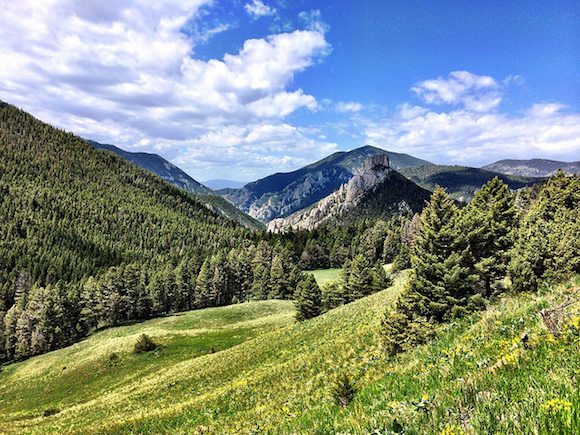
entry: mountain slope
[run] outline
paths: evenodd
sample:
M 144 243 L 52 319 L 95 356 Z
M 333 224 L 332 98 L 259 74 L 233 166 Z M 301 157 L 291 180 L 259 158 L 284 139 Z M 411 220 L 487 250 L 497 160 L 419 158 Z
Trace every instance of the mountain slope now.
M 565 162 L 543 159 L 515 160 L 505 159 L 485 166 L 481 169 L 495 171 L 506 174 L 526 176 L 537 177 L 547 177 L 555 174 L 558 169 L 562 169 L 566 174 L 580 174 L 580 161 L 572 162 Z
M 502 174 L 502 173 L 475 168 L 460 166 L 431 165 L 425 166 L 401 169 L 401 174 L 426 189 L 430 190 L 434 190 L 435 186 L 439 185 L 446 188 L 449 195 L 453 198 L 460 201 L 467 202 L 473 198 L 475 192 L 480 189 L 482 185 L 497 176 L 502 180 L 513 190 L 532 185 L 541 182 L 542 178 L 536 178 Z
M 418 186 L 395 171 L 389 165 L 389 160 L 386 154 L 378 154 L 367 158 L 360 169 L 360 172 L 334 192 L 316 203 L 312 206 L 294 213 L 288 217 L 275 219 L 268 223 L 268 230 L 275 232 L 284 231 L 290 228 L 297 229 L 312 229 L 324 223 L 344 223 L 355 222 L 365 218 L 376 218 L 387 219 L 396 213 L 420 212 L 431 193 Z
M 212 190 L 198 182 L 176 166 L 166 160 L 160 156 L 156 154 L 141 152 L 129 152 L 109 144 L 101 144 L 91 140 L 87 140 L 91 145 L 98 149 L 104 149 L 116 153 L 134 164 L 142 168 L 150 171 L 172 184 L 189 192 L 203 194 L 212 193 Z
M 275 218 L 287 216 L 312 204 L 330 194 L 358 173 L 360 168 L 367 157 L 378 154 L 384 154 L 388 151 L 369 146 L 365 146 L 348 152 L 337 152 L 326 158 L 295 171 L 288 173 L 277 173 L 246 185 L 240 189 L 226 189 L 218 192 L 226 197 L 243 210 L 260 221 L 266 222 Z M 396 169 L 405 167 L 429 164 L 425 161 L 408 155 L 388 152 L 392 167 Z
M 247 184 L 246 182 L 242 182 L 233 180 L 221 179 L 212 179 L 203 181 L 204 185 L 214 190 L 225 189 L 229 188 L 234 189 L 240 188 Z
M 235 223 L 221 218 L 183 191 L 116 155 L 96 150 L 80 138 L 47 125 L 8 104 L 0 103 L 0 259 L 0 305 L 7 310 L 13 301 L 17 276 L 25 270 L 31 282 L 43 285 L 64 282 L 78 282 L 90 275 L 96 276 L 112 266 L 134 262 L 154 268 L 171 261 L 198 256 L 204 258 L 224 248 L 237 246 L 242 239 L 250 240 L 250 232 Z
M 209 188 L 193 179 L 179 168 L 156 154 L 144 153 L 135 153 L 126 151 L 112 145 L 106 145 L 91 141 L 87 141 L 93 146 L 98 149 L 103 149 L 119 155 L 132 163 L 157 175 L 173 185 L 189 192 L 193 193 L 197 200 L 202 203 L 213 212 L 228 219 L 233 220 L 243 225 L 248 228 L 256 230 L 265 228 L 263 224 L 240 210 L 234 205 L 222 197 L 216 194 Z
M 559 304 L 567 294 L 565 286 L 543 294 L 505 296 L 482 312 L 444 326 L 434 340 L 394 359 L 386 358 L 378 339 L 382 314 L 405 286 L 406 274 L 397 276 L 394 286 L 305 322 L 291 324 L 291 305 L 278 301 L 257 302 L 195 312 L 104 331 L 75 346 L 5 367 L 1 375 L 0 430 L 7 433 L 53 432 L 92 433 L 188 433 L 209 431 L 213 433 L 388 433 L 393 430 L 419 434 L 442 433 L 573 433 L 580 419 L 580 402 L 572 383 L 580 360 L 577 340 L 565 340 L 548 336 L 537 313 L 543 308 Z M 348 408 L 335 404 L 332 393 L 335 378 L 344 372 L 351 376 L 359 389 Z M 130 352 L 139 333 L 146 332 L 163 346 L 157 351 L 139 355 Z M 255 335 L 257 325 L 266 327 L 263 334 Z M 551 408 L 550 403 L 562 406 L 559 411 Z M 519 338 L 526 332 L 526 343 Z M 217 353 L 208 351 L 213 344 Z M 208 324 L 207 332 L 199 327 Z

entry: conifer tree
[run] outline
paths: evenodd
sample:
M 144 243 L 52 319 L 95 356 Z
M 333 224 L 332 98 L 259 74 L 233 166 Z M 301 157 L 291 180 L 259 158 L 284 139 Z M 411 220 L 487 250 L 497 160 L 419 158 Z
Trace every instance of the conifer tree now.
M 321 291 L 313 275 L 307 274 L 303 280 L 298 284 L 297 291 L 297 298 L 295 302 L 297 310 L 296 317 L 300 322 L 317 316 L 321 313 Z
M 461 233 L 466 236 L 474 267 L 480 277 L 483 296 L 488 297 L 491 293 L 493 284 L 505 276 L 509 258 L 509 252 L 513 245 L 514 237 L 514 230 L 517 224 L 514 197 L 510 192 L 508 186 L 496 177 L 485 185 L 475 194 L 474 198 L 462 212 L 461 225 Z
M 279 299 L 287 296 L 289 292 L 288 291 L 288 282 L 281 255 L 277 255 L 273 258 L 270 274 L 270 284 L 271 288 L 269 298 Z
M 211 281 L 212 281 L 211 267 L 209 259 L 206 259 L 202 265 L 202 266 L 196 281 L 195 296 L 195 304 L 196 308 L 205 308 L 209 306 L 210 302 Z
M 373 277 L 372 268 L 367 258 L 364 255 L 360 254 L 354 258 L 350 267 L 350 271 L 346 285 L 345 285 L 348 299 L 351 301 L 361 298 L 372 293 L 373 289 Z

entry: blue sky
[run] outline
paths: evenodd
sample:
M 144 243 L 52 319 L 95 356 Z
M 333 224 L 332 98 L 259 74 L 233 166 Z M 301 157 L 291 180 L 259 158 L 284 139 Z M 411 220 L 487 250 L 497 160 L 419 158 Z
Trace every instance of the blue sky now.
M 120 0 L 115 2 L 51 0 L 45 2 L 0 0 L 0 98 L 28 110 L 45 121 L 86 137 L 134 151 L 151 151 L 163 155 L 198 179 L 221 178 L 252 180 L 274 172 L 292 170 L 334 152 L 371 144 L 393 151 L 408 153 L 437 163 L 480 166 L 502 158 L 548 158 L 580 161 L 580 3 L 576 1 L 431 1 L 167 0 L 155 2 Z

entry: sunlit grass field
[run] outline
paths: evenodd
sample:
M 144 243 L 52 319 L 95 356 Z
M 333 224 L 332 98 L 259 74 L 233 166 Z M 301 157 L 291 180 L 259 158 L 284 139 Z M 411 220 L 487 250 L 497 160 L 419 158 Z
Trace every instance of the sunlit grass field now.
M 0 375 L 0 432 L 142 432 L 190 433 L 209 430 L 213 433 L 388 433 L 404 430 L 406 434 L 425 433 L 578 433 L 580 422 L 578 321 L 572 319 L 565 335 L 558 337 L 548 335 L 537 312 L 562 301 L 571 285 L 580 285 L 580 278 L 563 286 L 536 294 L 500 297 L 485 311 L 441 327 L 438 336 L 430 342 L 396 358 L 387 358 L 381 348 L 378 334 L 382 313 L 403 289 L 407 274 L 401 273 L 391 288 L 299 324 L 294 322 L 292 302 L 273 301 L 257 302 L 193 312 L 103 331 L 71 347 L 6 367 Z M 359 390 L 347 408 L 334 403 L 331 391 L 336 376 L 348 371 Z M 140 332 L 145 332 L 163 345 L 159 351 L 137 355 L 130 350 Z M 44 410 L 59 409 L 57 414 L 44 417 Z
M 316 281 L 319 286 L 321 286 L 327 283 L 331 283 L 337 281 L 340 277 L 340 273 L 342 269 L 338 268 L 331 269 L 320 269 L 307 272 L 310 273 L 314 276 Z

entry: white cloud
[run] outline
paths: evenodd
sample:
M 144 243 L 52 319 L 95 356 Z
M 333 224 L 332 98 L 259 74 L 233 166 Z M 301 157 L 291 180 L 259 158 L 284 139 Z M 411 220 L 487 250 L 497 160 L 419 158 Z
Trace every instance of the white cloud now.
M 450 73 L 448 78 L 442 78 L 432 79 L 419 82 L 416 86 L 411 88 L 414 93 L 422 99 L 425 103 L 437 105 L 445 104 L 452 105 L 463 105 L 465 109 L 480 112 L 487 112 L 497 107 L 501 102 L 500 85 L 491 76 L 479 76 L 466 71 L 455 71 Z
M 144 3 L 137 0 L 119 0 L 115 2 L 59 0 L 40 2 L 33 0 L 10 1 L 0 0 L 0 97 L 31 112 L 45 121 L 87 137 L 132 149 L 142 146 L 162 150 L 166 156 L 178 156 L 182 148 L 194 143 L 208 156 L 214 148 L 200 141 L 214 131 L 227 132 L 241 127 L 266 124 L 284 126 L 284 118 L 298 110 L 318 110 L 317 100 L 300 89 L 287 90 L 296 74 L 319 61 L 330 49 L 323 32 L 313 30 L 298 30 L 245 41 L 238 53 L 224 55 L 223 59 L 200 60 L 195 58 L 195 47 L 211 34 L 226 30 L 229 25 L 219 23 L 195 32 L 184 33 L 182 29 L 201 17 L 210 0 L 168 0 Z M 299 133 L 283 128 L 288 137 L 264 145 L 261 152 L 255 140 L 255 156 L 284 152 L 292 159 L 293 151 L 288 148 L 296 140 Z M 303 134 L 299 141 L 309 141 Z
M 257 19 L 264 16 L 270 16 L 276 14 L 276 9 L 266 5 L 260 0 L 252 0 L 252 3 L 245 4 L 244 8 L 249 15 L 254 19 Z
M 482 113 L 465 110 L 457 110 L 449 112 L 439 112 L 418 108 L 409 112 L 409 106 L 401 106 L 395 116 L 378 121 L 367 120 L 365 130 L 367 142 L 395 151 L 404 152 L 438 163 L 478 165 L 482 165 L 504 158 L 520 158 L 543 157 L 567 160 L 578 157 L 580 150 L 580 113 L 561 113 L 562 105 L 554 104 L 536 104 L 519 116 L 514 116 L 503 113 Z
M 338 102 L 335 107 L 337 111 L 342 113 L 351 112 L 359 112 L 363 107 L 360 103 L 354 102 Z

